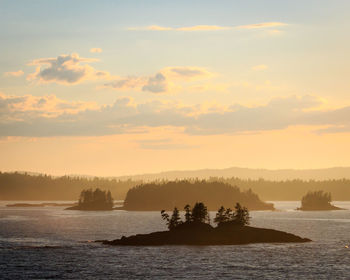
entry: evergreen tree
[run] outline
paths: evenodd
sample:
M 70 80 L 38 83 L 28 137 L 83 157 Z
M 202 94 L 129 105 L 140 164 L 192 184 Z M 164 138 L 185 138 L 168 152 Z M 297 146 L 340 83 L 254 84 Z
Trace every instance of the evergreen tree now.
M 175 228 L 180 224 L 182 223 L 179 212 L 179 210 L 175 207 L 173 211 L 172 215 L 169 222 L 169 230 L 171 230 Z
M 242 226 L 247 225 L 250 223 L 250 218 L 248 209 L 246 207 L 242 207 L 239 203 L 236 203 L 235 210 L 236 208 L 234 216 L 235 221 L 237 224 Z
M 208 211 L 206 206 L 201 202 L 197 202 L 193 208 L 192 211 L 192 221 L 195 222 L 206 223 L 206 222 L 210 223 L 210 220 Z
M 223 223 L 226 222 L 225 208 L 222 205 L 218 210 L 214 219 L 214 223 L 218 224 L 218 225 Z
M 191 209 L 189 204 L 188 204 L 184 207 L 185 213 L 185 221 L 187 222 L 191 222 L 192 220 L 192 216 Z

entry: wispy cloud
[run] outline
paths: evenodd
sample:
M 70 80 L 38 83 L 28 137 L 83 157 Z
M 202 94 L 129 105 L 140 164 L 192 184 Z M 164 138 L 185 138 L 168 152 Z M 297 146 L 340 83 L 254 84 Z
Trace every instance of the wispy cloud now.
M 3 74 L 7 77 L 19 77 L 23 75 L 25 73 L 21 70 L 17 70 L 19 71 L 10 72 L 6 72 Z
M 145 30 L 146 31 L 183 31 L 187 32 L 200 31 L 218 31 L 222 30 L 243 29 L 257 29 L 276 28 L 288 25 L 288 24 L 280 22 L 263 22 L 265 23 L 260 23 L 244 25 L 236 26 L 231 26 L 209 25 L 199 25 L 179 27 L 173 27 L 154 25 L 147 26 L 141 27 L 131 27 L 127 28 L 128 30 L 139 31 Z M 276 29 L 273 31 L 278 32 Z
M 273 28 L 280 27 L 288 25 L 288 24 L 280 22 L 265 22 L 263 23 L 251 24 L 238 26 L 235 28 L 240 29 L 256 29 Z
M 133 76 L 115 79 L 114 81 L 105 84 L 104 86 L 118 90 L 139 90 L 146 91 L 154 93 L 166 93 L 171 91 L 174 87 L 174 82 L 184 82 L 198 80 L 208 78 L 213 76 L 215 74 L 210 72 L 206 69 L 201 67 L 185 66 L 178 66 L 176 67 L 167 67 L 162 69 L 152 76 L 138 77 Z
M 286 98 L 275 98 L 266 104 L 254 107 L 250 107 L 236 104 L 216 106 L 212 108 L 202 109 L 202 104 L 187 106 L 172 102 L 150 101 L 137 104 L 129 97 L 120 98 L 110 105 L 97 106 L 97 104 L 77 103 L 60 100 L 53 96 L 40 97 L 26 96 L 12 96 L 0 95 L 0 136 L 18 136 L 41 137 L 79 135 L 88 135 L 92 136 L 131 133 L 136 130 L 151 128 L 173 127 L 180 128 L 187 134 L 211 135 L 256 132 L 267 130 L 279 130 L 298 125 L 311 126 L 313 130 L 320 126 L 329 128 L 315 131 L 319 133 L 350 132 L 350 106 L 336 109 L 324 110 L 319 109 L 323 101 L 313 96 L 293 96 Z M 142 143 L 146 146 L 155 148 L 156 143 Z M 165 148 L 168 143 L 158 143 Z

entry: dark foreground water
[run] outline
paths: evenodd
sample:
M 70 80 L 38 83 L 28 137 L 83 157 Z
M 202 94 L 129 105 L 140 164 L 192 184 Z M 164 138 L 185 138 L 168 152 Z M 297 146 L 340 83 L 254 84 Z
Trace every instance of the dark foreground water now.
M 99 239 L 113 239 L 137 233 L 144 233 L 166 229 L 158 212 L 128 212 L 124 211 L 102 212 L 87 212 L 63 210 L 63 207 L 27 208 L 5 208 L 6 202 L 0 202 L 0 279 L 181 279 L 185 278 L 190 279 L 350 279 L 350 210 L 323 212 L 299 212 L 291 210 L 298 206 L 298 202 L 275 202 L 275 206 L 282 210 L 274 212 L 252 212 L 252 225 L 286 231 L 315 240 L 311 243 L 297 244 L 262 244 L 231 246 L 172 246 L 150 247 L 111 247 L 87 241 Z M 350 202 L 336 203 L 336 205 L 350 209 Z

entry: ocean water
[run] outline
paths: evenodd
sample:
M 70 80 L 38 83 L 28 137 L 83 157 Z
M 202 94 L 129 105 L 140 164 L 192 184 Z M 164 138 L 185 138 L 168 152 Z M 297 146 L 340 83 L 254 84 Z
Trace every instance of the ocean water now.
M 113 247 L 91 242 L 98 239 L 114 239 L 124 236 L 166 229 L 159 212 L 132 212 L 122 211 L 100 212 L 65 211 L 63 207 L 15 208 L 4 207 L 10 202 L 0 201 L 0 279 L 350 279 L 350 207 L 350 202 L 334 202 L 334 204 L 349 210 L 318 212 L 301 212 L 293 210 L 300 205 L 296 202 L 273 202 L 278 211 L 257 211 L 251 212 L 253 226 L 271 228 L 285 231 L 309 238 L 314 242 L 299 244 L 261 244 L 230 246 L 199 246 Z

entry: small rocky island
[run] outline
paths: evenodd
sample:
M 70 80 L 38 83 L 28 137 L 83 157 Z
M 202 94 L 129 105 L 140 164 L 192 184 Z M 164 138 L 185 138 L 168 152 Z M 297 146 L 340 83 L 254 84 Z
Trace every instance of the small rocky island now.
M 110 191 L 103 191 L 98 188 L 94 189 L 96 190 L 90 189 L 84 190 L 81 192 L 79 200 L 77 205 L 64 209 L 67 210 L 74 210 L 95 211 L 102 211 L 113 210 L 113 208 L 114 202 Z
M 302 198 L 301 203 L 301 207 L 296 209 L 298 210 L 307 211 L 317 211 L 338 210 L 344 210 L 331 204 L 332 198 L 331 200 L 331 195 L 329 192 L 317 191 L 311 192 L 313 191 L 310 191 Z
M 234 211 L 220 207 L 213 222 L 218 225 L 215 227 L 209 224 L 210 220 L 207 208 L 202 202 L 194 204 L 196 205 L 192 208 L 188 205 L 185 206 L 185 221 L 181 220 L 179 211 L 176 207 L 170 217 L 163 209 L 161 212 L 162 218 L 166 221 L 169 231 L 154 232 L 147 234 L 140 234 L 111 241 L 96 241 L 108 245 L 125 246 L 148 246 L 171 245 L 235 245 L 255 243 L 287 243 L 308 242 L 312 240 L 304 238 L 288 233 L 271 229 L 257 228 L 248 226 L 250 219 L 248 209 L 237 203 Z

